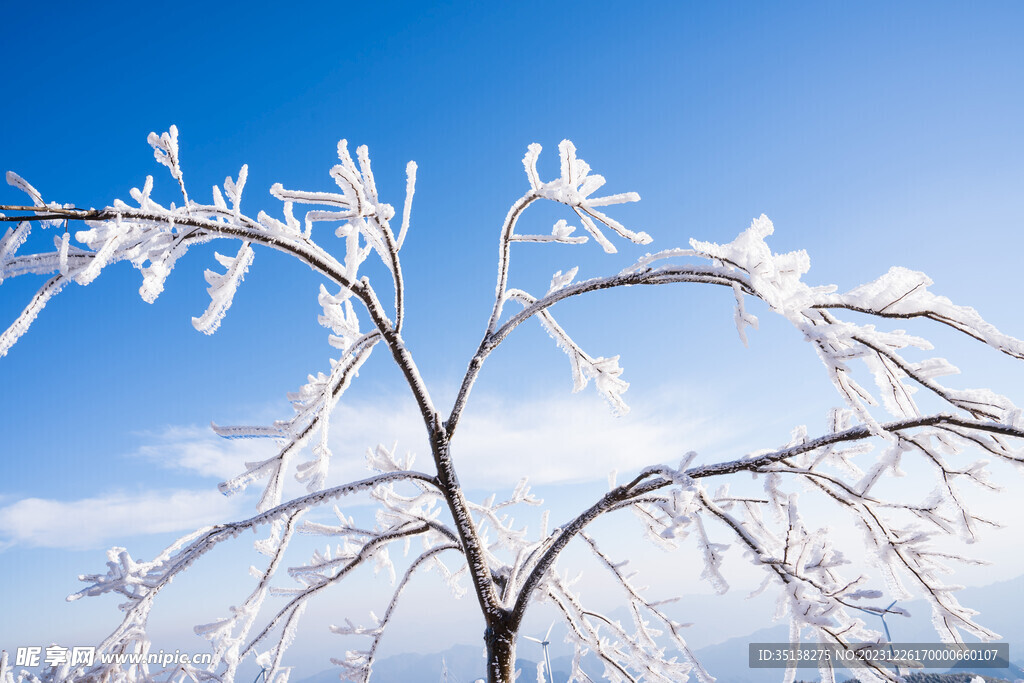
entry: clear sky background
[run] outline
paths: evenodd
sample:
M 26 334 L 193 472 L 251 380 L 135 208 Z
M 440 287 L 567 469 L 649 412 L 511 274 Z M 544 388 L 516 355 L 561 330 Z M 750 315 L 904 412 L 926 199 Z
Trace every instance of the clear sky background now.
M 162 201 L 178 199 L 165 169 L 154 164 L 146 134 L 178 125 L 184 174 L 194 196 L 207 201 L 210 186 L 249 163 L 246 210 L 278 213 L 269 185 L 330 191 L 336 140 L 369 145 L 382 198 L 400 207 L 407 160 L 420 164 L 412 227 L 403 251 L 409 313 L 404 335 L 439 404 L 449 403 L 485 324 L 493 294 L 497 234 L 508 207 L 528 187 L 520 161 L 529 142 L 542 143 L 541 177 L 557 175 L 557 143 L 568 137 L 613 192 L 638 190 L 644 201 L 610 212 L 664 248 L 699 239 L 727 242 L 763 212 L 775 222 L 774 250 L 807 249 L 813 266 L 806 280 L 847 289 L 900 264 L 929 273 L 937 291 L 976 308 L 1001 329 L 1020 338 L 1024 165 L 1024 8 L 1018 3 L 445 3 L 249 3 L 242 7 L 180 3 L 51 4 L 3 8 L 5 105 L 0 112 L 0 167 L 20 173 L 51 201 L 105 206 L 154 174 Z M 268 422 L 292 414 L 283 395 L 329 365 L 325 330 L 316 324 L 318 282 L 306 267 L 260 250 L 220 331 L 208 339 L 190 326 L 208 305 L 202 271 L 214 266 L 211 248 L 190 251 L 154 306 L 140 301 L 138 272 L 121 263 L 87 288 L 67 288 L 0 364 L 0 595 L 0 646 L 95 643 L 118 621 L 114 599 L 64 603 L 79 574 L 102 571 L 105 549 L 119 544 L 146 558 L 182 532 L 208 522 L 249 516 L 253 500 L 222 498 L 214 488 L 259 446 L 218 441 L 205 425 Z M 747 350 L 736 336 L 729 292 L 678 287 L 607 293 L 557 309 L 560 321 L 592 355 L 621 355 L 633 413 L 616 421 L 592 392 L 572 396 L 568 362 L 536 324 L 521 328 L 484 371 L 457 445 L 463 480 L 476 498 L 530 476 L 560 518 L 600 495 L 609 469 L 625 470 L 697 450 L 710 461 L 782 444 L 798 423 L 820 433 L 836 397 L 810 347 L 765 309 Z M 384 352 L 369 361 L 341 410 L 334 476 L 360 476 L 361 452 L 378 440 L 427 453 L 407 394 Z M 250 561 L 241 541 L 178 587 L 157 631 L 169 643 L 244 598 L 248 583 L 226 596 Z M 554 271 L 581 265 L 580 277 L 616 272 L 648 249 L 620 244 L 620 255 L 606 257 L 593 242 L 579 247 L 518 247 L 512 285 L 542 291 Z M 991 386 L 1024 403 L 1022 370 L 997 354 L 939 332 L 940 351 L 965 371 L 961 386 Z M 996 502 L 1011 526 L 977 549 L 996 564 L 956 576 L 959 582 L 978 585 L 1024 573 L 1017 493 Z M 445 629 L 416 629 L 417 614 L 439 612 L 428 591 L 415 595 L 395 650 L 427 651 L 478 638 L 470 604 Z M 683 557 L 652 555 L 647 568 L 668 592 L 700 592 Z M 0 285 L 0 317 L 11 322 L 40 283 L 25 277 Z M 324 620 L 383 608 L 382 596 L 339 596 Z M 524 219 L 531 232 L 546 232 L 561 213 L 542 208 Z M 324 660 L 352 646 L 333 635 L 332 650 L 310 649 Z M 7 187 L 0 201 L 20 204 L 24 196 Z M 1020 493 L 1024 480 L 1008 473 L 1006 484 Z M 609 544 L 628 527 L 608 526 Z

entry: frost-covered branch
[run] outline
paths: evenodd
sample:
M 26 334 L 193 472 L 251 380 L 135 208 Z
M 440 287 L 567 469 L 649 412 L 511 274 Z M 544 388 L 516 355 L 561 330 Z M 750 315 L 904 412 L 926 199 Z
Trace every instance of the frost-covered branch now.
M 297 521 L 304 511 L 300 510 L 293 513 L 285 522 L 277 521 L 272 523 L 270 536 L 257 543 L 257 549 L 272 558 L 263 572 L 253 567 L 249 570 L 258 578 L 257 586 L 241 606 L 232 608 L 233 616 L 208 624 L 195 627 L 195 632 L 209 639 L 214 646 L 214 659 L 208 669 L 211 673 L 218 669 L 222 661 L 227 665 L 221 679 L 232 681 L 242 660 L 239 651 L 256 621 L 263 603 L 271 588 L 271 583 L 282 563 L 295 529 Z
M 515 627 L 520 624 L 530 603 L 534 598 L 534 593 L 548 574 L 558 557 L 572 539 L 583 532 L 588 525 L 604 513 L 621 508 L 623 503 L 674 483 L 689 486 L 691 480 L 679 472 L 663 466 L 657 466 L 648 469 L 625 485 L 614 487 L 593 505 L 568 523 L 558 528 L 543 541 L 533 561 L 529 564 L 511 609 L 511 622 Z M 648 478 L 658 474 L 667 474 L 667 478 L 660 477 L 652 482 L 645 482 Z
M 40 288 L 0 338 L 1 357 L 25 334 L 50 299 L 70 284 L 88 285 L 112 264 L 126 260 L 142 274 L 140 296 L 149 303 L 159 297 L 175 264 L 193 246 L 219 240 L 237 241 L 205 274 L 210 302 L 192 321 L 197 330 L 212 335 L 222 324 L 261 246 L 289 254 L 319 275 L 320 322 L 337 357 L 289 397 L 294 414 L 267 426 L 213 428 L 224 438 L 271 438 L 277 452 L 220 485 L 229 494 L 266 478 L 256 517 L 201 529 L 177 541 L 151 562 L 137 562 L 121 547 L 109 551 L 108 573 L 81 577 L 90 585 L 72 597 L 117 593 L 125 598 L 123 623 L 100 645 L 103 652 L 145 652 L 148 612 L 160 589 L 214 547 L 246 529 L 269 526 L 269 534 L 255 543 L 268 562 L 251 570 L 257 584 L 230 616 L 200 627 L 217 655 L 210 669 L 61 671 L 49 677 L 59 681 L 92 674 L 133 681 L 182 679 L 232 681 L 249 655 L 279 681 L 288 679 L 284 657 L 309 602 L 368 562 L 398 583 L 381 620 L 371 614 L 373 625 L 332 627 L 338 633 L 371 637 L 370 646 L 334 661 L 351 680 L 368 681 L 381 638 L 408 583 L 421 568 L 437 569 L 456 597 L 471 586 L 484 619 L 490 683 L 512 683 L 517 638 L 527 610 L 537 600 L 550 600 L 563 616 L 575 649 L 573 677 L 583 681 L 582 656 L 589 650 L 601 660 L 611 681 L 712 679 L 691 654 L 676 622 L 587 533 L 590 524 L 606 513 L 628 509 L 637 515 L 651 542 L 670 549 L 691 542 L 706 579 L 719 592 L 729 589 L 722 558 L 736 546 L 779 592 L 778 616 L 789 618 L 792 638 L 846 646 L 879 638 L 856 615 L 902 613 L 870 602 L 882 597 L 865 570 L 846 575 L 848 562 L 827 530 L 807 526 L 807 499 L 836 507 L 862 528 L 874 570 L 891 596 L 926 595 L 937 631 L 944 640 L 994 637 L 938 578 L 948 562 L 964 559 L 932 547 L 933 538 L 957 534 L 969 542 L 987 521 L 971 511 L 961 488 L 965 484 L 995 490 L 983 462 L 961 462 L 978 450 L 1007 463 L 1024 465 L 1016 440 L 1024 438 L 1024 415 L 1008 398 L 987 390 L 953 388 L 937 379 L 959 371 L 944 358 L 917 358 L 933 346 L 925 338 L 879 326 L 892 320 L 920 319 L 946 325 L 1010 357 L 1024 360 L 1024 343 L 998 331 L 976 312 L 930 292 L 931 279 L 900 267 L 846 293 L 804 282 L 811 261 L 805 252 L 774 253 L 767 242 L 775 227 L 762 215 L 729 244 L 696 241 L 641 256 L 617 272 L 578 280 L 579 267 L 553 273 L 548 291 L 531 293 L 510 285 L 514 243 L 577 245 L 594 240 L 606 254 L 616 253 L 615 237 L 644 246 L 652 239 L 603 212 L 605 206 L 638 201 L 635 192 L 593 196 L 604 183 L 566 140 L 559 145 L 559 177 L 542 182 L 537 167 L 540 145 L 530 145 L 523 161 L 529 187 L 512 205 L 498 233 L 497 285 L 484 332 L 444 421 L 402 335 L 407 295 L 400 255 L 410 224 L 417 166 L 409 162 L 400 229 L 392 230 L 395 208 L 381 201 L 367 149 L 339 142 L 331 192 L 270 187 L 281 213 L 248 215 L 241 206 L 249 168 L 212 189 L 212 204 L 199 203 L 184 181 L 176 129 L 149 138 L 157 161 L 168 168 L 184 203 L 159 204 L 151 177 L 125 201 L 98 210 L 45 201 L 41 192 L 13 172 L 6 177 L 30 202 L 0 207 L 0 223 L 15 223 L 0 236 L 0 280 L 27 275 L 46 276 Z M 452 454 L 454 433 L 487 357 L 524 322 L 535 317 L 569 359 L 576 392 L 592 380 L 617 415 L 627 411 L 619 356 L 593 357 L 555 320 L 554 304 L 619 286 L 709 283 L 731 290 L 737 331 L 744 344 L 759 321 L 750 305 L 782 316 L 819 357 L 842 405 L 830 412 L 828 433 L 812 439 L 799 427 L 788 444 L 733 459 L 697 464 L 691 453 L 676 467 L 656 464 L 641 470 L 550 533 L 545 512 L 537 534 L 515 521 L 512 507 L 540 505 L 523 479 L 505 501 L 466 499 Z M 329 488 L 331 414 L 379 344 L 385 345 L 414 397 L 428 440 L 434 473 L 415 472 L 412 460 L 382 446 L 368 450 L 369 478 Z M 572 540 L 581 539 L 624 593 L 634 629 L 585 608 L 557 561 Z M 878 482 L 901 474 L 902 462 L 920 459 L 936 479 L 935 489 L 923 500 L 888 499 Z M 299 518 L 315 506 L 363 490 L 376 506 L 375 524 L 358 523 L 335 508 L 337 523 Z M 296 533 L 327 536 L 335 545 L 287 571 L 298 587 L 274 585 Z M 524 211 L 542 199 L 562 205 L 567 213 L 545 234 L 517 233 Z M 388 548 L 402 540 L 407 554 L 414 537 L 422 544 L 399 581 Z M 43 230 L 65 227 L 45 251 L 22 253 L 36 224 Z M 763 482 L 763 494 L 730 494 L 728 478 L 744 472 Z M 362 266 L 372 256 L 395 299 L 386 307 Z M 292 473 L 309 493 L 284 502 L 284 481 Z M 267 595 L 289 597 L 266 615 Z M 440 556 L 450 549 L 459 557 L 450 568 Z M 891 673 L 880 669 L 863 675 L 891 681 Z M 507 315 L 510 300 L 523 307 Z M 87 228 L 70 234 L 73 221 Z
M 395 541 L 425 533 L 431 530 L 427 523 L 418 526 L 407 528 L 376 536 L 361 547 L 357 553 L 351 558 L 346 557 L 344 562 L 337 566 L 320 565 L 317 571 L 295 572 L 307 586 L 299 592 L 269 620 L 264 628 L 252 639 L 241 653 L 242 658 L 246 655 L 259 643 L 284 619 L 292 619 L 293 615 L 300 614 L 311 597 L 322 590 L 346 577 L 351 571 L 377 555 L 383 547 Z M 277 592 L 287 594 L 286 590 Z
M 618 366 L 618 355 L 611 358 L 593 358 L 579 347 L 555 320 L 548 310 L 541 310 L 538 314 L 542 325 L 555 342 L 569 357 L 571 365 L 575 392 L 581 391 L 593 377 L 598 390 L 612 407 L 613 412 L 618 416 L 628 412 L 628 407 L 620 396 L 628 388 L 628 384 L 619 378 L 623 370 Z M 525 292 L 513 290 L 507 294 L 509 299 L 517 301 L 528 307 L 536 303 L 536 299 Z
M 641 595 L 641 589 L 634 585 L 633 579 L 637 572 L 627 574 L 623 571 L 630 561 L 614 562 L 602 551 L 591 537 L 584 532 L 581 536 L 602 565 L 611 573 L 626 594 L 636 633 L 629 638 L 637 647 L 640 667 L 635 665 L 631 668 L 642 670 L 652 680 L 672 681 L 686 678 L 691 670 L 702 683 L 710 683 L 715 680 L 699 663 L 682 636 L 681 631 L 685 626 L 666 615 L 659 607 L 673 601 L 677 598 L 652 602 Z M 686 661 L 677 663 L 670 660 L 669 667 L 665 666 L 665 650 L 655 640 L 664 634 Z M 660 628 L 651 626 L 647 618 L 652 618 L 660 624 Z M 673 672 L 673 665 L 678 670 Z
M 876 436 L 868 426 L 860 425 L 798 443 L 779 450 L 730 461 L 694 467 L 685 471 L 688 476 L 695 478 L 725 475 L 741 471 L 751 471 L 767 464 L 841 443 L 868 439 Z M 893 433 L 924 427 L 941 427 L 954 426 L 978 432 L 1020 438 L 1024 438 L 1024 427 L 1013 426 L 990 421 L 975 420 L 942 413 L 925 417 L 882 423 L 883 431 Z M 1021 458 L 1013 455 L 1012 451 L 1006 450 L 1003 457 L 1014 462 L 1024 462 Z
M 795 515 L 795 499 L 780 499 L 776 484 L 770 484 L 768 500 L 734 499 L 723 491 L 714 497 L 730 506 L 742 502 L 749 518 L 736 520 L 696 483 L 700 480 L 746 470 L 770 477 L 784 473 L 802 475 L 816 481 L 829 497 L 857 510 L 886 509 L 908 510 L 928 517 L 938 526 L 944 523 L 933 504 L 896 504 L 868 497 L 864 491 L 815 470 L 799 469 L 793 461 L 800 458 L 817 468 L 827 456 L 840 459 L 844 456 L 833 451 L 838 445 L 875 439 L 873 430 L 863 425 L 812 439 L 804 439 L 785 448 L 719 464 L 688 467 L 692 454 L 677 469 L 659 465 L 644 469 L 627 484 L 612 489 L 594 505 L 549 536 L 531 564 L 512 612 L 513 620 L 523 615 L 536 592 L 550 581 L 555 560 L 573 537 L 586 537 L 583 529 L 598 517 L 610 511 L 631 508 L 638 511 L 658 545 L 672 544 L 695 531 L 704 550 L 705 576 L 722 590 L 727 589 L 719 570 L 724 545 L 711 541 L 699 515 L 703 508 L 738 536 L 754 562 L 763 566 L 785 586 L 795 582 L 820 597 L 813 610 L 823 615 L 819 635 L 826 642 L 846 645 L 874 636 L 842 609 L 877 609 L 856 603 L 875 594 L 860 589 L 867 576 L 842 579 L 836 569 L 846 562 L 820 531 L 813 534 L 803 531 L 798 517 L 792 517 L 788 532 L 782 535 L 770 533 L 757 508 L 775 499 L 779 514 Z M 944 638 L 962 629 L 984 638 L 995 635 L 975 624 L 937 579 L 935 572 L 943 570 L 938 561 L 951 559 L 949 555 L 937 553 L 923 545 L 924 536 L 893 528 L 875 513 L 868 519 L 882 540 L 876 542 L 891 549 L 918 585 L 931 594 L 936 615 L 946 626 Z M 1024 439 L 1024 429 L 945 414 L 882 424 L 886 433 L 897 433 L 957 428 Z M 804 596 L 800 603 L 788 606 L 805 624 L 812 611 Z M 978 476 L 975 470 L 956 471 L 940 467 L 944 475 Z M 1010 462 L 1019 463 L 1021 458 L 1006 449 L 998 453 Z M 834 620 L 840 613 L 845 614 L 838 627 Z M 916 444 L 925 437 L 905 437 Z M 888 671 L 878 674 L 889 680 Z M 833 483 L 827 488 L 820 480 Z
M 136 562 L 124 548 L 114 548 L 108 552 L 107 574 L 83 575 L 80 579 L 92 585 L 70 596 L 68 600 L 114 592 L 128 598 L 121 606 L 126 613 L 121 625 L 97 647 L 98 652 L 132 651 L 142 646 L 149 612 L 158 593 L 178 575 L 219 544 L 236 536 L 244 530 L 278 522 L 285 521 L 284 545 L 299 512 L 319 504 L 394 481 L 411 480 L 433 484 L 435 479 L 423 473 L 407 471 L 385 473 L 362 480 L 324 490 L 295 499 L 243 521 L 203 528 L 176 541 L 152 561 Z M 219 626 L 233 628 L 234 623 L 220 622 L 202 630 L 221 642 L 224 649 L 220 656 L 229 656 L 233 645 L 227 630 L 216 633 Z M 254 592 L 253 600 L 262 600 L 262 596 Z M 244 612 L 237 612 L 234 621 Z M 275 539 L 270 542 L 275 545 L 280 541 Z
M 404 590 L 417 570 L 430 561 L 436 561 L 438 555 L 447 550 L 458 550 L 459 546 L 451 543 L 432 548 L 423 553 L 412 562 L 395 590 L 382 618 L 378 619 L 371 614 L 376 622 L 375 627 L 368 629 L 353 626 L 350 621 L 346 627 L 332 626 L 330 631 L 342 635 L 357 634 L 371 637 L 371 644 L 367 650 L 359 651 L 347 651 L 345 659 L 341 660 L 332 657 L 331 662 L 341 667 L 343 680 L 348 680 L 358 683 L 365 683 L 369 681 L 379 646 L 386 629 L 392 618 Z M 438 562 L 438 566 L 444 566 Z
M 316 460 L 299 465 L 297 477 L 300 481 L 306 481 L 308 490 L 316 491 L 321 488 L 326 477 L 331 453 L 327 444 L 329 433 L 329 417 L 338 401 L 380 338 L 379 333 L 373 332 L 358 339 L 347 349 L 340 360 L 332 362 L 331 375 L 310 376 L 309 381 L 298 393 L 289 395 L 297 414 L 290 420 L 277 422 L 271 427 L 213 427 L 217 434 L 226 438 L 272 437 L 284 442 L 277 454 L 266 460 L 248 465 L 246 472 L 220 485 L 221 491 L 226 494 L 237 493 L 258 477 L 269 476 L 269 482 L 260 501 L 260 510 L 280 503 L 284 473 L 291 457 L 302 450 L 316 431 L 320 431 L 319 441 L 313 449 Z

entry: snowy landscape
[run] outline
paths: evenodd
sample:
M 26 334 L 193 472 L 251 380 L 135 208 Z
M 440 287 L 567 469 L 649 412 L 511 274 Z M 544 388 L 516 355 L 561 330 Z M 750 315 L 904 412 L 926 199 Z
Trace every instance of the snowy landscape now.
M 119 7 L 62 7 L 42 51 L 28 32 L 11 35 L 12 89 L 66 88 L 74 106 L 32 100 L 4 110 L 0 154 L 8 187 L 0 195 L 0 405 L 5 418 L 0 497 L 0 683 L 31 681 L 599 681 L 1013 681 L 1024 678 L 1021 633 L 1024 337 L 1018 279 L 1024 156 L 1020 7 L 704 7 L 530 6 L 320 7 L 308 18 L 284 8 Z M 786 643 L 847 651 L 864 643 L 1008 643 L 1008 662 L 910 675 L 893 665 L 755 668 L 747 661 L 750 643 Z M 39 26 L 37 9 L 11 9 L 10 26 Z

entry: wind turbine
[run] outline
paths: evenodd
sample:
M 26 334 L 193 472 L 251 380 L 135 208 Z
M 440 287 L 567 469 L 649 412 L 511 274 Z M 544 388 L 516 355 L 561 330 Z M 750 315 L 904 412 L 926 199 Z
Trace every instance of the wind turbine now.
M 889 644 L 889 652 L 893 653 L 892 641 L 888 625 L 885 619 L 886 614 L 890 614 L 892 607 L 896 605 L 899 600 L 893 600 L 883 611 L 871 610 L 859 607 L 854 607 L 854 609 L 879 617 L 882 623 L 887 641 Z M 897 661 L 894 665 L 896 666 L 898 676 L 906 673 L 906 667 L 902 666 Z
M 550 661 L 548 647 L 550 643 L 549 637 L 555 622 L 553 621 L 543 639 L 543 640 L 528 636 L 523 636 L 528 640 L 538 643 L 542 645 L 545 664 L 547 670 L 549 683 L 554 683 L 553 678 L 553 673 Z

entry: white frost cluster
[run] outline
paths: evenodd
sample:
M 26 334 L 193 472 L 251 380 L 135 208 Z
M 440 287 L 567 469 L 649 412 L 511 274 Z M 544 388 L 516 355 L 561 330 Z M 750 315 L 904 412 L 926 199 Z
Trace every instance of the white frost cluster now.
M 559 145 L 561 172 L 560 177 L 547 183 L 540 181 L 537 169 L 537 161 L 542 149 L 538 143 L 531 144 L 523 161 L 533 194 L 538 197 L 564 204 L 570 207 L 581 221 L 584 228 L 602 247 L 606 253 L 616 253 L 617 249 L 597 226 L 595 221 L 604 224 L 620 236 L 638 244 L 650 244 L 651 238 L 647 233 L 630 231 L 617 221 L 602 212 L 598 208 L 622 203 L 639 201 L 639 194 L 632 192 L 591 198 L 590 195 L 605 184 L 604 176 L 590 173 L 590 165 L 576 156 L 576 148 L 570 140 L 563 140 Z M 571 237 L 574 228 L 563 219 L 555 223 L 550 237 L 538 236 L 512 236 L 515 241 L 549 241 L 575 244 L 585 242 L 587 238 Z

